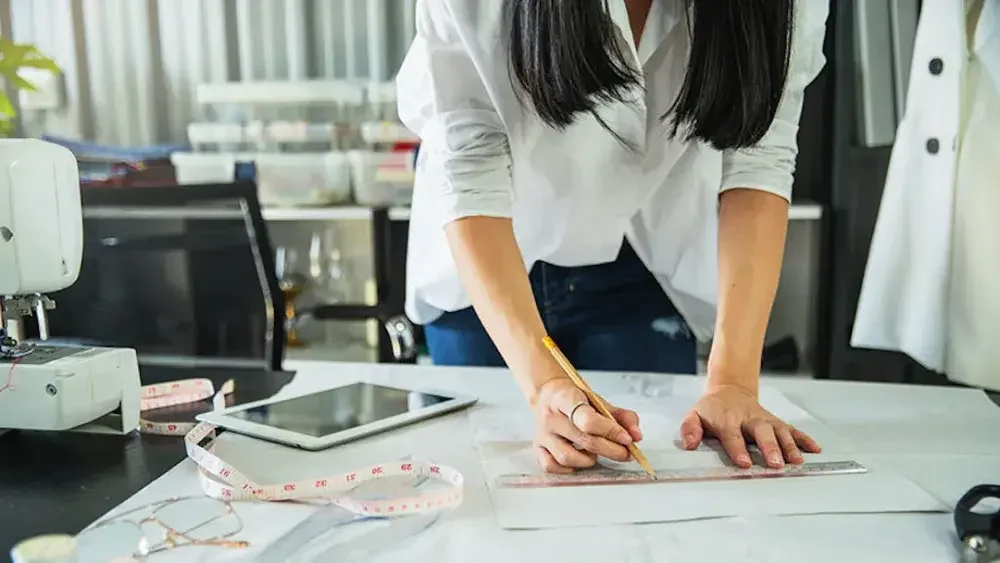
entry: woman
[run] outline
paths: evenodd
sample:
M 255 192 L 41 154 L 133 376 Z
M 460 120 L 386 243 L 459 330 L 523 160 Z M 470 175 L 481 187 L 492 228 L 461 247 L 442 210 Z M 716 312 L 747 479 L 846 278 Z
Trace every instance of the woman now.
M 705 393 L 680 427 L 685 447 L 693 450 L 707 434 L 719 438 L 736 465 L 750 467 L 747 442 L 756 442 L 771 466 L 802 462 L 802 451 L 818 452 L 817 443 L 764 410 L 757 400 L 760 358 L 782 259 L 803 91 L 823 66 L 822 45 L 828 6 L 825 0 L 420 0 L 417 9 L 417 34 L 397 78 L 402 121 L 421 138 L 411 221 L 407 313 L 424 326 L 432 359 L 440 365 L 508 365 L 537 418 L 536 454 L 546 472 L 567 472 L 594 465 L 597 456 L 627 460 L 626 444 L 642 439 L 636 413 L 618 408 L 614 422 L 600 416 L 555 363 L 541 341 L 549 333 L 578 368 L 695 373 L 695 338 L 713 338 Z

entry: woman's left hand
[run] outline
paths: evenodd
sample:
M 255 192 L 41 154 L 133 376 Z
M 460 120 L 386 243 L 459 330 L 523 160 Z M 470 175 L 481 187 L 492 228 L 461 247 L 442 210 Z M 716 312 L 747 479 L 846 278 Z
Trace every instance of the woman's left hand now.
M 720 440 L 727 454 L 738 467 L 751 468 L 752 462 L 747 447 L 747 443 L 755 443 L 770 467 L 781 468 L 785 463 L 798 464 L 803 462 L 802 452 L 819 453 L 822 449 L 811 437 L 787 424 L 762 407 L 759 403 L 755 393 L 739 387 L 716 386 L 708 389 L 684 419 L 681 428 L 683 446 L 688 450 L 694 450 L 705 437 L 714 437 Z

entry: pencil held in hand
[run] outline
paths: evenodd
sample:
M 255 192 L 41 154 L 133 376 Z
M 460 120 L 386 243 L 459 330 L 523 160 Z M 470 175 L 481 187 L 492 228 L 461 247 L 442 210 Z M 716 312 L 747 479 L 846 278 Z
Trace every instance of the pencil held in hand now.
M 579 374 L 554 342 L 551 337 L 547 336 L 543 338 L 543 343 L 566 374 L 573 382 L 587 397 L 592 406 L 604 416 L 614 421 L 615 418 L 610 408 L 600 396 L 596 394 Z M 655 472 L 644 455 L 635 443 L 631 443 L 628 447 L 630 454 L 649 475 L 655 478 Z

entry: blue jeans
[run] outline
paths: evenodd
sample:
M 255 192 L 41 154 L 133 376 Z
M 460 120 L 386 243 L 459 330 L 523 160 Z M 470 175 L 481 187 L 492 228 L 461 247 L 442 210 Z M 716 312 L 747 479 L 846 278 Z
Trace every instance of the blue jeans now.
M 605 264 L 577 267 L 562 267 L 540 262 L 533 267 L 529 277 L 536 302 L 546 329 L 575 367 L 582 370 L 625 371 L 694 374 L 697 368 L 696 340 L 660 285 L 637 256 L 631 246 L 625 242 L 616 260 Z M 504 367 L 505 363 L 471 307 L 459 311 L 446 313 L 425 327 L 426 343 L 435 365 Z

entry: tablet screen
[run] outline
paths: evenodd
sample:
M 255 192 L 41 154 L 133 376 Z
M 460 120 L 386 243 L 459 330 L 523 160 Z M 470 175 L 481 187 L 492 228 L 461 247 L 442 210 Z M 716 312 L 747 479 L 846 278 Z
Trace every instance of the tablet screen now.
M 227 416 L 313 437 L 321 437 L 341 432 L 394 416 L 420 410 L 453 399 L 448 397 L 364 383 L 355 384 L 228 413 Z

